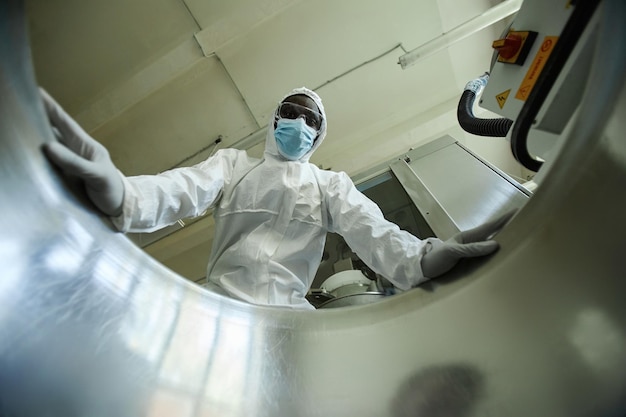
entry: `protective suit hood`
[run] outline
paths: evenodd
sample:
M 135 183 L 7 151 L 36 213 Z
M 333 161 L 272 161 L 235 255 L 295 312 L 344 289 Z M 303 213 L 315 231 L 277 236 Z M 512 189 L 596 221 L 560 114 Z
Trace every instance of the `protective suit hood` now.
M 266 159 L 277 159 L 282 161 L 286 161 L 279 153 L 277 148 L 276 141 L 274 134 L 274 122 L 276 110 L 279 104 L 288 97 L 296 95 L 304 95 L 312 99 L 316 104 L 322 116 L 322 122 L 319 134 L 312 147 L 308 152 L 297 161 L 292 162 L 308 162 L 311 156 L 321 144 L 326 136 L 327 126 L 326 114 L 320 97 L 313 91 L 305 87 L 301 87 L 292 90 L 281 99 L 272 113 L 269 120 L 266 139 L 265 150 L 264 154 Z

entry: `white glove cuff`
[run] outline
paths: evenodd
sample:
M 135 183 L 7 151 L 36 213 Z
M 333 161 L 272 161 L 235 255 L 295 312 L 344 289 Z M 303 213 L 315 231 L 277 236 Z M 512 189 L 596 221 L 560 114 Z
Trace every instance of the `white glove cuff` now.
M 445 243 L 441 239 L 432 237 L 424 240 L 423 242 L 426 243 L 423 246 L 421 255 L 420 260 L 420 276 L 417 280 L 412 286 L 416 286 L 431 279 L 430 277 L 426 277 L 423 272 L 421 263 L 424 256 L 425 255 L 430 252 L 436 247 L 443 245 Z
M 124 193 L 122 208 L 122 213 L 118 216 L 110 218 L 114 226 L 121 232 L 125 233 L 129 230 L 131 222 L 131 218 L 129 214 L 132 210 L 132 203 L 129 191 L 131 186 L 130 183 L 124 175 L 118 170 L 119 175 L 121 176 L 125 192 Z

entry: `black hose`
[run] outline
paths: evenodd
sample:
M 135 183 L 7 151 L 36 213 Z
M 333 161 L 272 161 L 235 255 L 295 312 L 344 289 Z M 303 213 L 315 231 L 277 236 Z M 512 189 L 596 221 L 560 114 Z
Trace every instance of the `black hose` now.
M 505 137 L 514 121 L 507 118 L 501 118 L 485 119 L 475 117 L 472 110 L 476 97 L 476 93 L 466 87 L 459 102 L 457 110 L 457 118 L 461 127 L 469 133 L 480 136 L 501 137 Z
M 544 163 L 528 153 L 527 144 L 528 134 L 536 116 L 552 88 L 560 73 L 597 7 L 599 0 L 588 0 L 577 3 L 552 53 L 548 59 L 543 70 L 539 76 L 535 85 L 519 114 L 511 135 L 511 148 L 516 160 L 528 169 L 537 172 Z

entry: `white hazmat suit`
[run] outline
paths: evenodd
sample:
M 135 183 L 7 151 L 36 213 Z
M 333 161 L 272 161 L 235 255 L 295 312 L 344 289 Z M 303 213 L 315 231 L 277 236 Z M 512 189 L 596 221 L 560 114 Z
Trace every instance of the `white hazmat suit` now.
M 212 206 L 216 229 L 207 272 L 209 288 L 220 289 L 231 296 L 254 304 L 286 306 L 304 309 L 314 309 L 305 298 L 321 261 L 327 232 L 339 233 L 352 249 L 371 269 L 387 278 L 401 289 L 408 289 L 425 280 L 420 263 L 427 243 L 402 230 L 396 225 L 385 220 L 378 206 L 357 190 L 346 173 L 322 170 L 307 161 L 322 143 L 326 134 L 326 117 L 321 100 L 317 94 L 305 88 L 297 88 L 284 97 L 305 95 L 314 100 L 323 116 L 320 133 L 311 150 L 298 161 L 288 161 L 277 152 L 273 119 L 269 123 L 263 160 L 249 158 L 245 151 L 230 149 L 221 150 L 203 162 L 191 167 L 179 168 L 154 176 L 137 176 L 123 179 L 125 191 L 122 215 L 112 219 L 120 231 L 153 231 L 171 224 L 182 218 L 197 216 Z
M 462 231 L 444 242 L 433 237 L 422 241 L 386 221 L 377 206 L 358 191 L 346 174 L 321 170 L 308 162 L 311 155 L 321 144 L 326 134 L 326 119 L 320 98 L 312 91 L 302 88 L 291 91 L 277 108 L 276 121 L 278 129 L 270 121 L 263 160 L 252 159 L 243 151 L 223 150 L 194 167 L 175 169 L 156 176 L 141 176 L 126 178 L 116 169 L 106 148 L 81 128 L 45 90 L 41 90 L 42 103 L 49 119 L 53 138 L 42 146 L 46 156 L 66 174 L 82 179 L 87 196 L 102 213 L 109 216 L 120 231 L 153 231 L 187 217 L 197 216 L 213 206 L 216 226 L 216 233 L 207 272 L 208 285 L 211 289 L 254 304 L 287 306 L 295 308 L 313 309 L 305 298 L 320 262 L 327 231 L 341 234 L 353 250 L 375 271 L 388 278 L 400 289 L 406 289 L 447 272 L 463 258 L 485 256 L 497 250 L 500 244 L 492 238 L 516 213 L 510 212 L 472 229 Z M 321 114 L 313 109 L 314 102 Z

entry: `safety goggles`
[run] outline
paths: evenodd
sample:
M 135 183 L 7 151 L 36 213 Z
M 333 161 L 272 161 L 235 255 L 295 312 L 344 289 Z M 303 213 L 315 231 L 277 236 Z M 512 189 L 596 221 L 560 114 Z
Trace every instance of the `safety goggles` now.
M 296 119 L 300 117 L 304 118 L 306 124 L 317 131 L 321 129 L 322 120 L 323 118 L 320 113 L 309 108 L 301 105 L 289 102 L 282 102 L 277 109 L 277 117 L 287 119 Z

